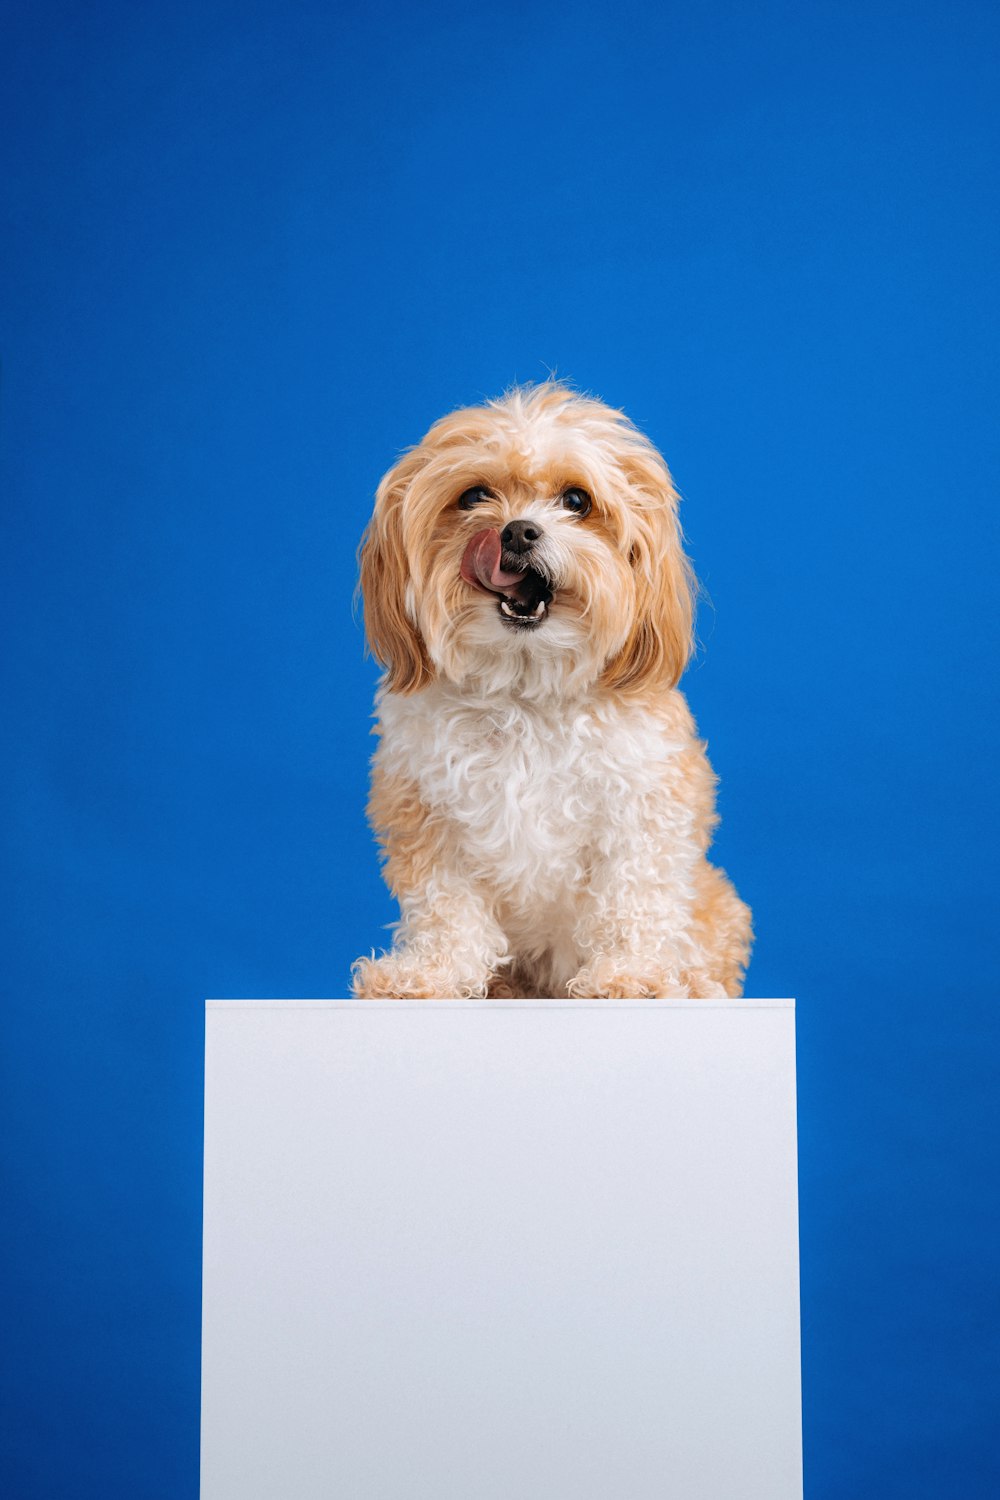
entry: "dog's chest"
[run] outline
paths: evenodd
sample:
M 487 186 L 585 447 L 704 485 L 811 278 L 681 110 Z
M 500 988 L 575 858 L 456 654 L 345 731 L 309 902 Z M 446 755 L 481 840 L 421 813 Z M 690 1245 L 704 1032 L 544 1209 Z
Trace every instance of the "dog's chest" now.
M 647 793 L 663 780 L 665 763 L 675 747 L 668 744 L 662 726 L 649 715 L 609 704 L 537 705 L 513 701 L 467 703 L 459 698 L 431 693 L 383 707 L 383 752 L 388 763 L 416 782 L 429 813 L 448 820 L 463 870 L 494 887 L 510 906 L 529 908 L 550 904 L 585 884 L 595 860 L 628 839 L 629 825 Z

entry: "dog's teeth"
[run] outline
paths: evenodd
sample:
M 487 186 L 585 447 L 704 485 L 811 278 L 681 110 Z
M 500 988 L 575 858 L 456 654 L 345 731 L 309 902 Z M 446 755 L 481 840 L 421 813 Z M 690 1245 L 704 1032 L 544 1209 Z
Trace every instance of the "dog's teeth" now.
M 500 602 L 501 612 L 507 617 L 524 622 L 541 619 L 547 611 L 546 601 L 540 600 L 529 615 L 522 609 L 515 609 L 505 597 Z

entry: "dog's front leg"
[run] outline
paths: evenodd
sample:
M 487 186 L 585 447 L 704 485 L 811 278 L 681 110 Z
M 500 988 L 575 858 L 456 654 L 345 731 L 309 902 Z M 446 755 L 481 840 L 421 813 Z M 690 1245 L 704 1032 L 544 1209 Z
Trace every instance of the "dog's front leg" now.
M 359 958 L 352 968 L 353 992 L 360 999 L 484 998 L 491 980 L 507 961 L 507 941 L 495 917 L 487 894 L 469 879 L 462 850 L 450 821 L 425 803 L 413 778 L 386 767 L 384 745 L 375 755 L 369 815 L 385 854 L 384 879 L 399 904 L 400 918 L 390 952 Z
M 609 945 L 591 957 L 568 983 L 567 994 L 574 998 L 615 999 L 649 999 L 690 998 L 690 991 L 674 954 L 668 950 L 646 951 L 643 955 L 632 952 L 622 943 Z
M 578 998 L 689 998 L 690 991 L 686 976 L 691 960 L 691 888 L 683 868 L 659 879 L 652 873 L 637 871 L 634 860 L 624 859 L 602 869 L 602 878 L 587 891 L 581 906 L 575 934 L 576 950 L 586 957 L 582 967 L 567 985 L 568 995 Z
M 728 988 L 708 971 L 692 936 L 687 890 L 678 891 L 661 886 L 654 901 L 643 901 L 637 892 L 630 904 L 598 896 L 586 902 L 575 934 L 578 951 L 588 956 L 583 966 L 567 985 L 567 993 L 574 998 L 651 999 L 689 998 L 718 1000 L 741 992 L 738 982 L 735 990 Z
M 485 997 L 490 980 L 506 959 L 506 940 L 487 905 L 468 885 L 450 881 L 437 871 L 430 888 L 400 898 L 401 918 L 392 950 L 382 955 L 360 958 L 353 967 L 353 992 L 357 998 L 433 999 Z

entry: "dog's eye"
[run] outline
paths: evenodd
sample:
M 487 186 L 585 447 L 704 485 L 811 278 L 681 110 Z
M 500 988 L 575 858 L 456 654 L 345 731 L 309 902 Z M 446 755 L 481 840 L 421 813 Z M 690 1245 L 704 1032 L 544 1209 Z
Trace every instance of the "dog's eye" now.
M 580 517 L 586 516 L 592 508 L 592 500 L 588 493 L 580 488 L 574 487 L 565 491 L 561 498 L 563 508 Z
M 458 509 L 468 510 L 479 504 L 492 498 L 491 494 L 485 487 L 477 486 L 468 489 L 461 494 L 458 500 Z

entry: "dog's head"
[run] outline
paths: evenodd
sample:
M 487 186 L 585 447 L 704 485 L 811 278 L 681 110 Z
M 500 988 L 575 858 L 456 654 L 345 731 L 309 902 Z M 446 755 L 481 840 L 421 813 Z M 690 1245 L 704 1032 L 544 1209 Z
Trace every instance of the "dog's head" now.
M 498 685 L 533 678 L 554 688 L 572 683 L 638 691 L 674 685 L 685 667 L 691 648 L 693 579 L 682 545 L 674 486 L 661 455 L 621 412 L 552 380 L 444 417 L 383 478 L 360 552 L 360 584 L 370 648 L 387 669 L 387 687 L 398 693 L 413 692 L 440 674 L 456 682 L 475 677 Z

